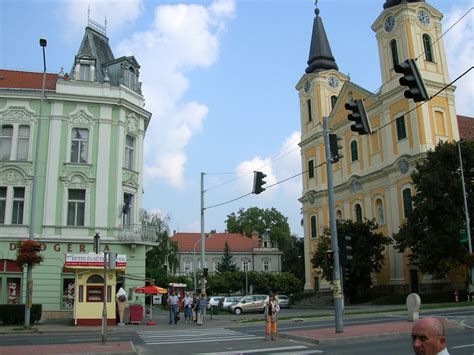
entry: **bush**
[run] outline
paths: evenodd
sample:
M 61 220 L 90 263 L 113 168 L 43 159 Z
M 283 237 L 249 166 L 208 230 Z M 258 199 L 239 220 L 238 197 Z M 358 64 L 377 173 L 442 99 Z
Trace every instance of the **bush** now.
M 14 305 L 10 304 L 5 305 L 0 305 L 0 323 L 4 324 L 24 324 L 25 304 L 16 304 Z M 33 304 L 30 313 L 30 323 L 33 324 L 37 322 L 41 319 L 42 313 L 42 304 Z

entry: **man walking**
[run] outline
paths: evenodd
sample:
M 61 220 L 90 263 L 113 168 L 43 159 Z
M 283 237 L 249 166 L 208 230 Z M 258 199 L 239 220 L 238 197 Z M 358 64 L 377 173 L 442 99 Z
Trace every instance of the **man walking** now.
M 205 313 L 207 302 L 205 296 L 205 294 L 201 294 L 201 296 L 196 306 L 197 308 L 197 324 L 199 325 L 203 325 L 204 311 Z
M 168 297 L 167 301 L 169 308 L 169 324 L 175 324 L 176 326 L 177 320 L 177 305 L 179 300 L 177 295 L 175 291 L 172 291 L 172 294 Z
M 415 355 L 449 355 L 446 345 L 445 329 L 443 324 L 439 319 L 430 317 L 426 318 L 422 318 L 415 322 L 412 328 L 411 336 L 412 338 L 412 345 Z

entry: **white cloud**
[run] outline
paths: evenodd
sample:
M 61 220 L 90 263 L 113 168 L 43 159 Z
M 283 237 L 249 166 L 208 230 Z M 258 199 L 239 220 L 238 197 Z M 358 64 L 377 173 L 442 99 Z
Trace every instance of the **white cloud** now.
M 173 187 L 184 188 L 185 183 L 183 176 L 187 160 L 186 148 L 192 137 L 202 129 L 203 122 L 209 110 L 204 104 L 195 102 L 183 102 L 183 97 L 190 84 L 185 72 L 198 68 L 209 67 L 217 60 L 219 49 L 219 35 L 228 20 L 235 15 L 235 0 L 217 0 L 207 7 L 200 5 L 188 5 L 182 4 L 157 6 L 155 9 L 153 23 L 147 31 L 135 33 L 117 46 L 117 56 L 133 54 L 142 67 L 140 76 L 143 81 L 143 92 L 146 99 L 146 109 L 152 112 L 153 116 L 147 131 L 145 141 L 145 174 L 146 184 L 160 178 Z
M 460 75 L 466 70 L 472 66 L 472 60 L 474 57 L 474 30 L 473 11 L 460 21 L 448 32 L 444 38 L 451 80 L 453 80 Z M 454 84 L 457 88 L 455 92 L 456 98 L 456 108 L 457 114 L 474 116 L 474 72 L 471 71 Z M 447 30 L 467 12 L 468 8 L 453 7 L 450 12 L 445 13 L 445 20 L 443 24 L 443 31 Z M 474 0 L 470 5 L 474 6 Z

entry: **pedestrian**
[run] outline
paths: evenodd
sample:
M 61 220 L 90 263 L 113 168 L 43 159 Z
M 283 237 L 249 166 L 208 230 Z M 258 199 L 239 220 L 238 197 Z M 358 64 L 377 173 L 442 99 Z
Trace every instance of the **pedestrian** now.
M 472 302 L 474 295 L 474 285 L 470 282 L 469 281 L 468 286 L 466 292 L 467 293 L 467 297 L 469 302 Z
M 271 294 L 268 300 L 265 305 L 266 324 L 265 335 L 265 340 L 268 340 L 269 333 L 271 336 L 271 340 L 275 340 L 277 332 L 278 316 L 280 309 L 278 302 L 276 299 L 274 294 Z
M 169 309 L 169 324 L 177 324 L 177 305 L 179 300 L 177 295 L 175 291 L 172 291 L 171 295 L 167 298 L 167 302 Z
M 184 307 L 184 311 L 185 323 L 191 323 L 192 319 L 192 309 L 193 299 L 191 296 L 190 292 L 188 292 L 185 297 L 183 301 Z
M 422 318 L 415 322 L 412 328 L 411 334 L 412 340 L 412 346 L 415 354 L 420 355 L 449 355 L 445 334 L 445 329 L 443 323 L 437 318 L 428 317 L 426 318 Z
M 207 301 L 205 297 L 205 294 L 201 294 L 201 296 L 196 305 L 197 309 L 197 324 L 199 325 L 203 325 L 204 312 L 205 312 L 207 304 Z

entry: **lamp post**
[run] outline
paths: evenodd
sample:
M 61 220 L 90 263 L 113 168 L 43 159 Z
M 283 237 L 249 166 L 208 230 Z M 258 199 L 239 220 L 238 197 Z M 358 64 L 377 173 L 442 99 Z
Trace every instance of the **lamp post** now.
M 34 240 L 34 230 L 36 222 L 36 201 L 38 177 L 39 159 L 39 150 L 41 146 L 40 142 L 44 100 L 45 93 L 46 71 L 46 65 L 45 48 L 47 45 L 47 39 L 40 39 L 39 43 L 42 48 L 43 60 L 43 73 L 40 105 L 38 121 L 37 121 L 35 157 L 33 163 L 32 191 L 31 194 L 30 222 L 29 229 L 29 240 Z M 25 327 L 30 327 L 30 313 L 32 302 L 32 290 L 33 286 L 32 273 L 32 266 L 27 263 L 27 290 L 25 300 L 25 310 L 24 323 Z
M 202 239 L 198 239 L 194 244 L 193 251 L 193 275 L 194 285 L 194 289 L 193 293 L 195 293 L 197 288 L 196 268 L 196 246 L 201 240 Z

